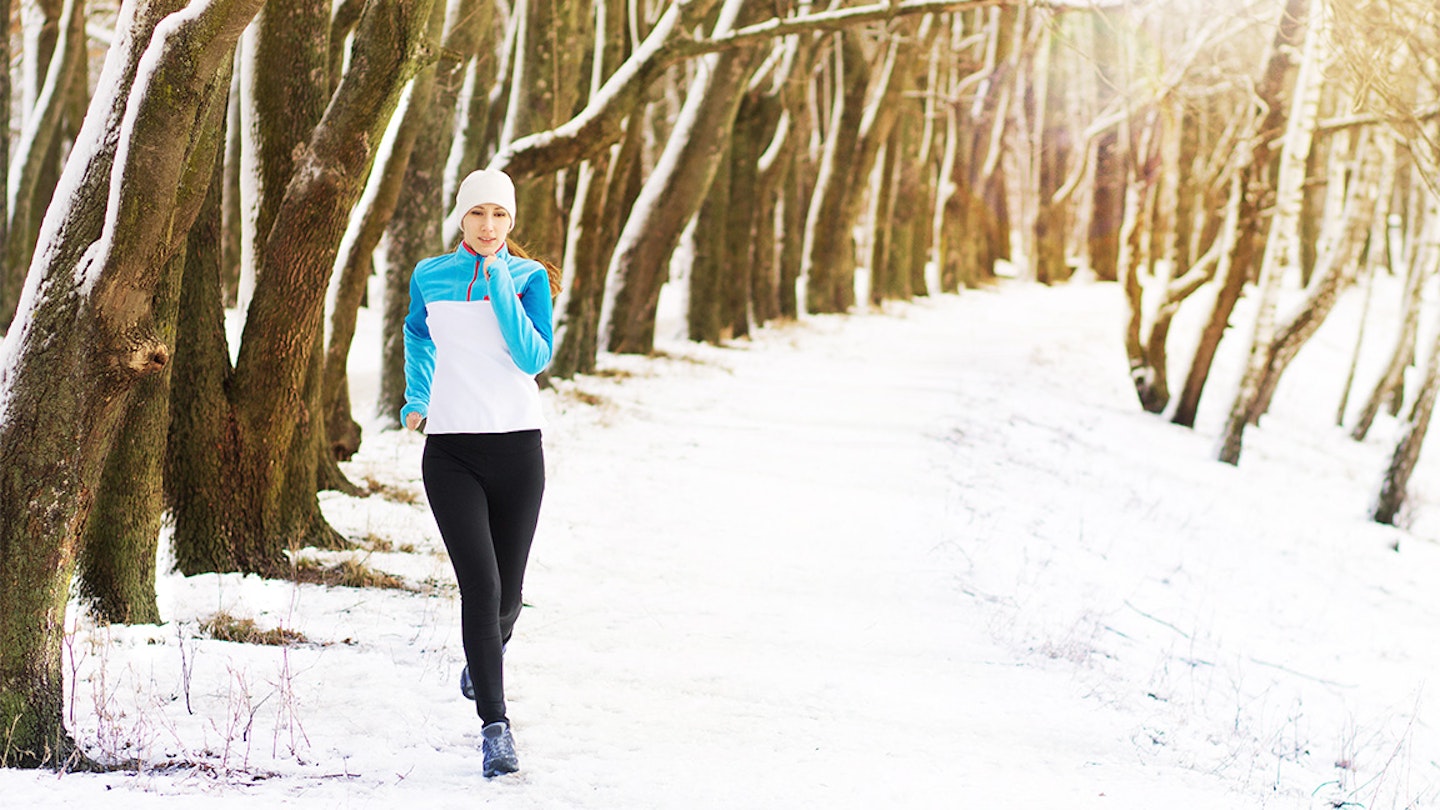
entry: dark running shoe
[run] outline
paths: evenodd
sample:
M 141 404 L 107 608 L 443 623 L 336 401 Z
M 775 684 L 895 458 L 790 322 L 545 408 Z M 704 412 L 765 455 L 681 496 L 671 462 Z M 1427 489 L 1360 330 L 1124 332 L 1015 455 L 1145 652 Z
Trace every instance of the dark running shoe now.
M 487 778 L 518 771 L 518 761 L 511 732 L 507 723 L 495 722 L 483 726 L 482 734 L 483 775 Z

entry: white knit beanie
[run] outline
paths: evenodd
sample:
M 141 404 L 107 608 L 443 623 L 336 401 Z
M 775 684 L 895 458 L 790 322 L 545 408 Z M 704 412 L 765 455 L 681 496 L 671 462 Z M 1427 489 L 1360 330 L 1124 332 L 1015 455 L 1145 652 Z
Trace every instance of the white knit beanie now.
M 516 213 L 516 196 L 513 181 L 505 172 L 499 170 L 484 169 L 471 172 L 460 185 L 456 194 L 455 218 L 457 224 L 473 207 L 486 203 L 495 204 L 505 209 L 510 215 L 513 229 Z

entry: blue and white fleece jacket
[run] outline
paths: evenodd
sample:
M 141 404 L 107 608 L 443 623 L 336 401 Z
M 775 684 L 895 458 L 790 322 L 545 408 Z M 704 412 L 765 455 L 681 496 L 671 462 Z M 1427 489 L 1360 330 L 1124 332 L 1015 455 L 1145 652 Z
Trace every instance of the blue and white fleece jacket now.
M 504 245 L 495 255 L 488 282 L 481 268 L 485 260 L 462 242 L 453 253 L 420 261 L 411 278 L 409 311 L 404 323 L 406 402 L 400 414 L 402 424 L 411 411 L 427 418 L 426 433 L 498 433 L 540 428 L 545 425 L 535 376 L 549 365 L 553 352 L 552 302 L 547 271 L 538 261 L 513 257 Z

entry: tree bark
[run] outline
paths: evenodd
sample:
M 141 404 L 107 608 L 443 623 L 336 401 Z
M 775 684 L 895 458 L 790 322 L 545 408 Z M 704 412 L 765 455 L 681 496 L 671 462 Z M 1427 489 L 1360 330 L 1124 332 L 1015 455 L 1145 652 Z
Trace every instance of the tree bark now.
M 552 130 L 576 114 L 583 82 L 581 61 L 588 55 L 586 48 L 573 47 L 573 42 L 588 42 L 593 38 L 585 33 L 586 6 L 576 0 L 517 0 L 515 13 L 519 15 L 518 56 L 512 81 L 501 143 L 502 149 L 520 136 Z M 558 199 L 558 178 L 549 172 L 533 176 L 527 182 L 517 184 L 519 213 L 515 217 L 515 232 L 537 254 L 557 263 L 563 260 L 566 233 L 565 218 Z
M 107 460 L 79 548 L 77 564 L 78 589 L 98 621 L 131 624 L 159 623 L 161 619 L 155 592 L 156 561 L 163 508 L 162 470 L 169 424 L 169 383 L 172 364 L 168 363 L 159 372 L 138 381 L 117 431 L 117 438 Z M 176 311 L 186 252 L 180 249 L 162 271 L 154 301 L 156 335 L 166 346 L 175 346 Z M 219 182 L 214 182 L 211 192 L 219 192 Z
M 9 163 L 12 150 L 11 128 L 11 103 L 0 104 L 0 189 L 8 193 L 0 193 L 0 258 L 5 257 L 8 252 L 10 211 L 8 192 L 10 170 Z M 11 40 L 11 0 L 0 0 L 0 99 L 12 99 Z M 6 286 L 12 273 L 8 267 L 0 267 L 0 324 L 4 322 L 18 303 L 18 293 L 13 304 Z M 19 275 L 20 271 L 16 268 L 14 275 Z M 0 332 L 7 328 L 0 325 Z
M 689 340 L 719 345 L 724 338 L 722 324 L 725 301 L 723 291 L 729 279 L 722 278 L 748 271 L 748 262 L 734 262 L 732 244 L 730 232 L 731 182 L 735 152 L 736 138 L 732 135 L 727 141 L 713 179 L 697 213 L 693 230 L 694 250 L 689 272 L 687 326 Z
M 1066 63 L 1060 59 L 1048 28 L 1042 27 L 1040 47 L 1044 55 L 1037 67 L 1035 80 L 1040 85 L 1034 107 L 1040 119 L 1035 125 L 1039 132 L 1039 154 L 1035 160 L 1038 167 L 1034 229 L 1034 271 L 1036 280 L 1044 284 L 1056 283 L 1068 278 L 1066 227 L 1067 207 L 1054 199 L 1063 184 L 1070 150 L 1070 134 L 1065 114 L 1065 87 L 1061 80 Z
M 210 180 L 234 44 L 260 0 L 218 1 L 150 38 L 157 21 L 175 7 L 145 2 L 122 12 L 107 74 L 119 80 L 96 95 L 65 172 L 65 185 L 76 192 L 58 200 L 47 215 L 24 296 L 20 327 L 8 332 L 2 352 L 8 363 L 0 372 L 0 652 L 0 728 L 7 728 L 5 758 L 11 766 L 61 766 L 76 752 L 62 718 L 61 638 L 77 545 L 129 394 L 141 380 L 163 371 L 170 352 L 157 333 L 152 302 L 161 273 L 193 219 Z M 151 70 L 131 89 L 142 52 L 155 54 Z M 118 185 L 114 206 L 107 206 L 109 186 Z
M 1094 173 L 1090 220 L 1088 232 L 1088 250 L 1090 266 L 1096 278 L 1103 281 L 1117 280 L 1120 245 L 1120 229 L 1124 213 L 1126 166 L 1119 131 L 1111 126 L 1092 141 Z M 1097 92 L 1096 109 L 1106 109 L 1114 102 L 1124 84 L 1120 78 L 1123 74 L 1121 40 L 1113 34 L 1118 22 L 1111 12 L 1096 10 L 1091 15 L 1097 54 L 1096 66 L 1100 79 L 1095 85 Z

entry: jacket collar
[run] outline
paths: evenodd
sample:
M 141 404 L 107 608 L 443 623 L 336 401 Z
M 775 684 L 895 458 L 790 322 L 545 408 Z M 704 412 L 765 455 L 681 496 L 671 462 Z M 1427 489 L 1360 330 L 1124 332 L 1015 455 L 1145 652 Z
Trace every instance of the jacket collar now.
M 469 245 L 462 239 L 455 250 L 455 254 L 463 257 L 474 258 L 480 258 L 479 254 L 469 247 Z M 507 261 L 512 257 L 508 250 L 508 243 L 502 243 L 495 255 L 501 259 Z

